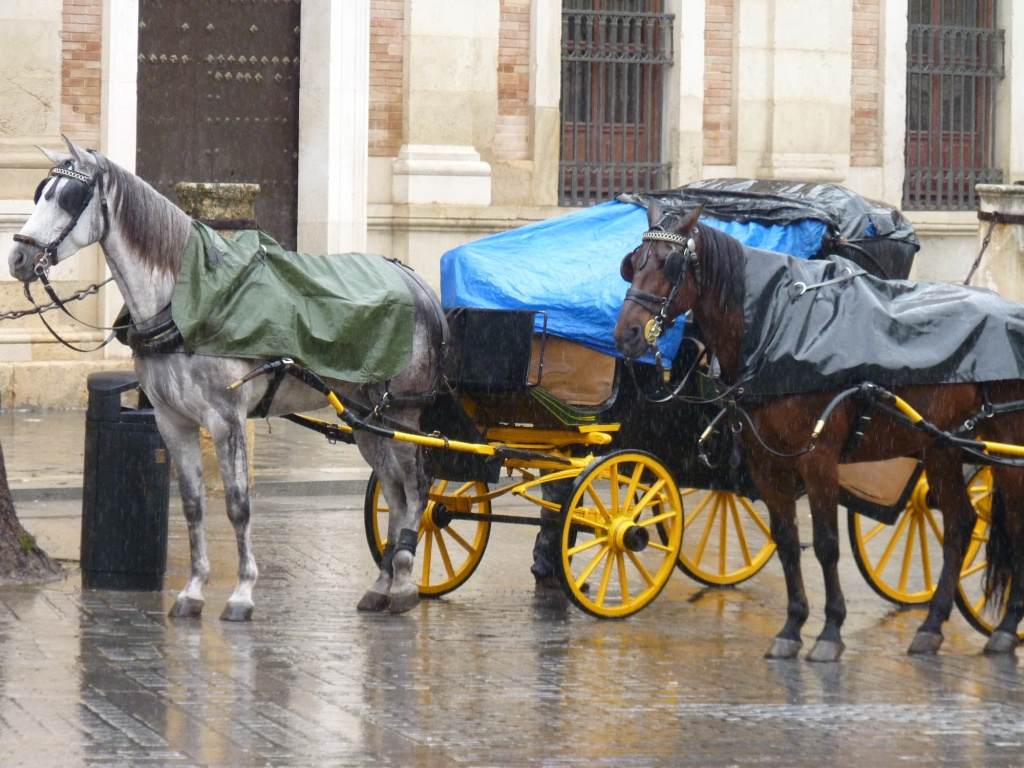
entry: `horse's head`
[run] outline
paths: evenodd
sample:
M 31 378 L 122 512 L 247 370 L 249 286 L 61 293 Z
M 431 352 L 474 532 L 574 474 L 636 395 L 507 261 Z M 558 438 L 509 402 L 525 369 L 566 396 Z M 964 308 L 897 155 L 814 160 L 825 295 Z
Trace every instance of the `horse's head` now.
M 54 166 L 47 177 L 41 181 L 35 193 L 35 208 L 20 233 L 14 236 L 15 244 L 9 256 L 9 268 L 13 277 L 27 283 L 44 274 L 53 265 L 69 257 L 82 248 L 103 239 L 107 226 L 105 176 L 107 169 L 106 161 L 97 153 L 80 147 L 64 137 L 71 155 L 41 149 Z
M 643 236 L 641 245 L 623 259 L 620 270 L 623 279 L 630 283 L 614 332 L 616 347 L 627 359 L 636 359 L 642 356 L 671 325 L 675 319 L 689 310 L 697 300 L 700 269 L 701 234 L 697 222 L 703 210 L 703 204 L 682 216 L 672 213 L 664 214 L 657 201 L 652 201 L 648 209 L 649 229 Z

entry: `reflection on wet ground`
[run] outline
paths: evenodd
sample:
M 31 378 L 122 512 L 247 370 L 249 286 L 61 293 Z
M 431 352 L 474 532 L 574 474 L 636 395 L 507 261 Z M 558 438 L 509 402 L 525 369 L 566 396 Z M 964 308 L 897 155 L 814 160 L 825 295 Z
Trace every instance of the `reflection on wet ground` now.
M 59 585 L 0 589 L 0 748 L 6 765 L 95 766 L 134 765 L 312 766 L 331 765 L 821 765 L 1019 766 L 1024 737 L 1021 699 L 1024 687 L 1017 663 L 981 657 L 981 638 L 957 618 L 937 659 L 912 659 L 902 654 L 922 614 L 891 612 L 852 572 L 846 574 L 851 607 L 846 654 L 839 665 L 766 662 L 760 657 L 781 620 L 781 576 L 770 566 L 751 583 L 725 592 L 702 590 L 679 575 L 653 605 L 625 622 L 593 620 L 559 600 L 534 597 L 528 569 L 530 533 L 511 526 L 494 532 L 485 560 L 469 582 L 452 594 L 401 617 L 360 615 L 353 606 L 373 574 L 361 529 L 361 499 L 264 499 L 255 537 L 262 568 L 254 622 L 230 626 L 215 619 L 233 581 L 234 557 L 230 530 L 219 518 L 211 521 L 215 573 L 208 592 L 206 618 L 172 622 L 164 616 L 187 567 L 183 526 L 174 519 L 167 589 L 161 593 L 82 592 L 74 575 Z
M 942 653 L 935 659 L 910 658 L 903 653 L 924 613 L 894 610 L 865 585 L 845 547 L 842 571 L 848 599 L 847 650 L 839 665 L 765 661 L 761 656 L 783 620 L 784 598 L 777 560 L 738 589 L 708 590 L 677 573 L 654 604 L 626 621 L 593 620 L 557 598 L 535 596 L 529 566 L 533 529 L 497 526 L 479 569 L 459 590 L 398 617 L 357 614 L 353 607 L 374 573 L 363 530 L 362 494 L 347 491 L 341 495 L 269 495 L 258 498 L 253 536 L 261 570 L 254 621 L 236 626 L 216 619 L 234 581 L 234 542 L 220 501 L 211 501 L 209 527 L 214 570 L 204 619 L 170 621 L 165 615 L 187 572 L 187 545 L 179 506 L 172 504 L 169 567 L 164 591 L 156 593 L 82 592 L 78 576 L 44 586 L 0 586 L 0 763 L 4 766 L 526 766 L 957 766 L 1020 766 L 1024 752 L 1024 682 L 1016 659 L 991 660 L 981 655 L 983 639 L 958 616 L 951 621 Z M 808 552 L 804 563 L 814 612 L 822 609 L 818 568 Z M 295 445 L 279 454 L 278 469 L 295 460 L 297 473 L 318 471 Z M 0 434 L 9 463 L 24 464 L 6 433 Z M 57 501 L 53 514 L 73 516 L 74 501 Z M 808 645 L 822 623 L 815 612 L 804 635 Z M 28 501 L 26 525 L 43 520 Z

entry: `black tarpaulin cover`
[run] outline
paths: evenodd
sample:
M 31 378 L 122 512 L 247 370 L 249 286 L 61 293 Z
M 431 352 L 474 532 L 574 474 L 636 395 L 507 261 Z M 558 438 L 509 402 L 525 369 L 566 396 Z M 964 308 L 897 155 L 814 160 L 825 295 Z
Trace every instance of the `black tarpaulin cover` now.
M 842 237 L 853 241 L 877 237 L 901 240 L 919 246 L 912 224 L 898 211 L 887 205 L 863 197 L 843 187 L 833 184 L 790 181 L 727 178 L 694 182 L 676 190 L 635 196 L 639 198 L 654 197 L 667 207 L 682 206 L 688 209 L 701 202 L 705 203 L 705 212 L 718 218 L 737 221 L 758 221 L 784 225 L 810 218 L 829 224 Z
M 843 388 L 868 381 L 888 387 L 911 384 L 997 381 L 1024 377 L 1024 307 L 984 289 L 949 284 L 879 279 L 867 274 L 799 293 L 797 282 L 810 286 L 842 276 L 844 268 L 860 272 L 858 265 L 841 258 L 807 262 L 771 252 L 746 248 L 742 376 L 747 395 L 758 396 L 814 392 Z
M 704 204 L 704 215 L 722 221 L 786 227 L 811 221 L 819 222 L 823 227 L 817 258 L 839 255 L 851 258 L 878 276 L 904 278 L 909 275 L 914 256 L 920 246 L 912 225 L 898 210 L 886 204 L 866 198 L 842 186 L 826 183 L 738 178 L 721 178 L 694 182 L 677 189 L 643 194 L 622 195 L 618 199 L 646 206 L 655 198 L 665 210 L 687 211 L 700 204 Z

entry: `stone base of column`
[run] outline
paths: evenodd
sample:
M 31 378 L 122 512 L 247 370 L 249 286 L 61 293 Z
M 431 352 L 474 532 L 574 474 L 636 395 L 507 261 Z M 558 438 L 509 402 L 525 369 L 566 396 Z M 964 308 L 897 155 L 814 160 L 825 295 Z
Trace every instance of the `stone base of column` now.
M 400 204 L 428 204 L 489 205 L 491 201 L 491 168 L 472 147 L 445 145 L 403 145 L 393 163 L 393 202 Z
M 848 165 L 838 155 L 822 153 L 774 153 L 766 158 L 766 162 L 757 172 L 758 178 L 814 182 L 825 183 L 823 182 L 841 183 L 847 177 Z

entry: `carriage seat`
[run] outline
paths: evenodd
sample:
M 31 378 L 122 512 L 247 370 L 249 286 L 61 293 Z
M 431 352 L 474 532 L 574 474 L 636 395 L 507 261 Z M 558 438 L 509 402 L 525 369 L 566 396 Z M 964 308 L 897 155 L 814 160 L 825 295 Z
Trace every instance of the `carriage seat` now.
M 561 337 L 535 335 L 533 341 L 529 379 L 557 399 L 574 406 L 596 407 L 606 402 L 612 396 L 615 376 L 615 358 Z

